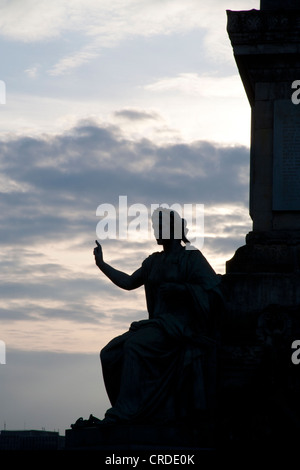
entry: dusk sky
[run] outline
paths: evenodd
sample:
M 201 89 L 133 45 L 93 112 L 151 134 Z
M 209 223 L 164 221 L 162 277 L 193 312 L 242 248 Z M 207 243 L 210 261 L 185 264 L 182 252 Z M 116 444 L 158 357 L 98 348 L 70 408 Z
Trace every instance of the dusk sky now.
M 122 291 L 106 280 L 94 263 L 93 251 L 99 219 L 96 212 L 99 205 L 112 204 L 118 210 L 119 196 L 127 196 L 128 205 L 142 204 L 150 210 L 151 204 L 204 205 L 204 241 L 201 251 L 219 274 L 225 274 L 225 263 L 243 243 L 252 226 L 248 211 L 250 122 L 250 107 L 236 66 L 226 28 L 226 10 L 248 10 L 259 7 L 259 0 L 51 0 L 0 0 L 0 44 L 1 56 L 0 79 L 6 84 L 6 104 L 0 104 L 0 185 L 1 327 L 0 339 L 6 343 L 6 364 L 0 365 L 0 429 L 34 429 L 59 430 L 61 434 L 80 416 L 87 418 L 91 412 L 100 419 L 109 405 L 102 379 L 99 351 L 109 340 L 127 330 L 132 321 L 147 317 L 143 288 L 130 292 Z M 107 239 L 102 242 L 105 261 L 131 274 L 149 254 L 160 249 L 153 238 L 144 233 L 137 237 L 130 233 L 127 239 Z

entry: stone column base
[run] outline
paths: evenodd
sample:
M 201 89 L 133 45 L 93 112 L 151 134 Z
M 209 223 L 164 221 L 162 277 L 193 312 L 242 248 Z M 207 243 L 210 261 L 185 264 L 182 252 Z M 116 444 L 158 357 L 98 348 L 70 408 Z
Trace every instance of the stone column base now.
M 238 249 L 232 259 L 226 262 L 226 273 L 295 273 L 300 272 L 300 231 L 270 231 L 268 232 L 250 232 L 246 237 L 246 244 Z

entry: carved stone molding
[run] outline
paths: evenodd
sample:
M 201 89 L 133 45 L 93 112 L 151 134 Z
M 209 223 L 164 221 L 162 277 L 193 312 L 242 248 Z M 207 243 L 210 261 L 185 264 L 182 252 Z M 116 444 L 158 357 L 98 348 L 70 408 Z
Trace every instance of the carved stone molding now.
M 245 44 L 262 42 L 265 43 L 298 43 L 300 39 L 300 9 L 295 11 L 262 11 L 258 10 L 242 11 L 235 11 L 227 10 L 227 30 L 233 44 Z

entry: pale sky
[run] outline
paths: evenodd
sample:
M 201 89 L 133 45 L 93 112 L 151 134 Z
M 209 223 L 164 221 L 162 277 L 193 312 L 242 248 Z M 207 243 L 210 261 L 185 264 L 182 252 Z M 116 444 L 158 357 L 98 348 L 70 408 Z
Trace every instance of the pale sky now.
M 93 252 L 97 224 L 96 207 L 106 203 L 118 207 L 119 195 L 127 196 L 129 204 L 198 204 L 204 204 L 204 241 L 202 252 L 220 275 L 225 273 L 225 263 L 244 242 L 245 236 L 251 229 L 248 206 L 250 125 L 250 107 L 237 70 L 226 28 L 226 10 L 248 10 L 259 7 L 259 0 L 184 0 L 51 0 L 0 0 L 0 34 L 1 58 L 0 79 L 6 84 L 6 104 L 0 104 L 0 185 L 1 329 L 0 339 L 6 343 L 6 365 L 0 365 L 2 391 L 0 397 L 0 429 L 59 429 L 62 434 L 79 416 L 87 417 L 91 413 L 101 418 L 108 404 L 102 381 L 98 352 L 113 337 L 127 330 L 131 321 L 147 317 L 143 288 L 133 292 L 123 292 L 107 281 L 94 265 Z M 104 258 L 119 269 L 131 272 L 139 267 L 144 258 L 158 249 L 154 239 L 103 240 Z

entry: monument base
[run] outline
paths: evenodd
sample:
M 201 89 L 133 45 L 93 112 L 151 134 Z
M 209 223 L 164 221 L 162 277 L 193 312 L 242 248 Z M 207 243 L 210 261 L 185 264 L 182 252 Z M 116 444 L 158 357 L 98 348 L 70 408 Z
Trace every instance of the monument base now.
M 215 442 L 212 427 L 206 424 L 195 427 L 186 425 L 178 426 L 140 425 L 111 424 L 95 427 L 89 427 L 78 429 L 70 429 L 66 430 L 66 450 L 81 450 L 116 451 L 159 451 L 163 450 L 183 452 L 190 450 L 198 451 L 213 450 Z

